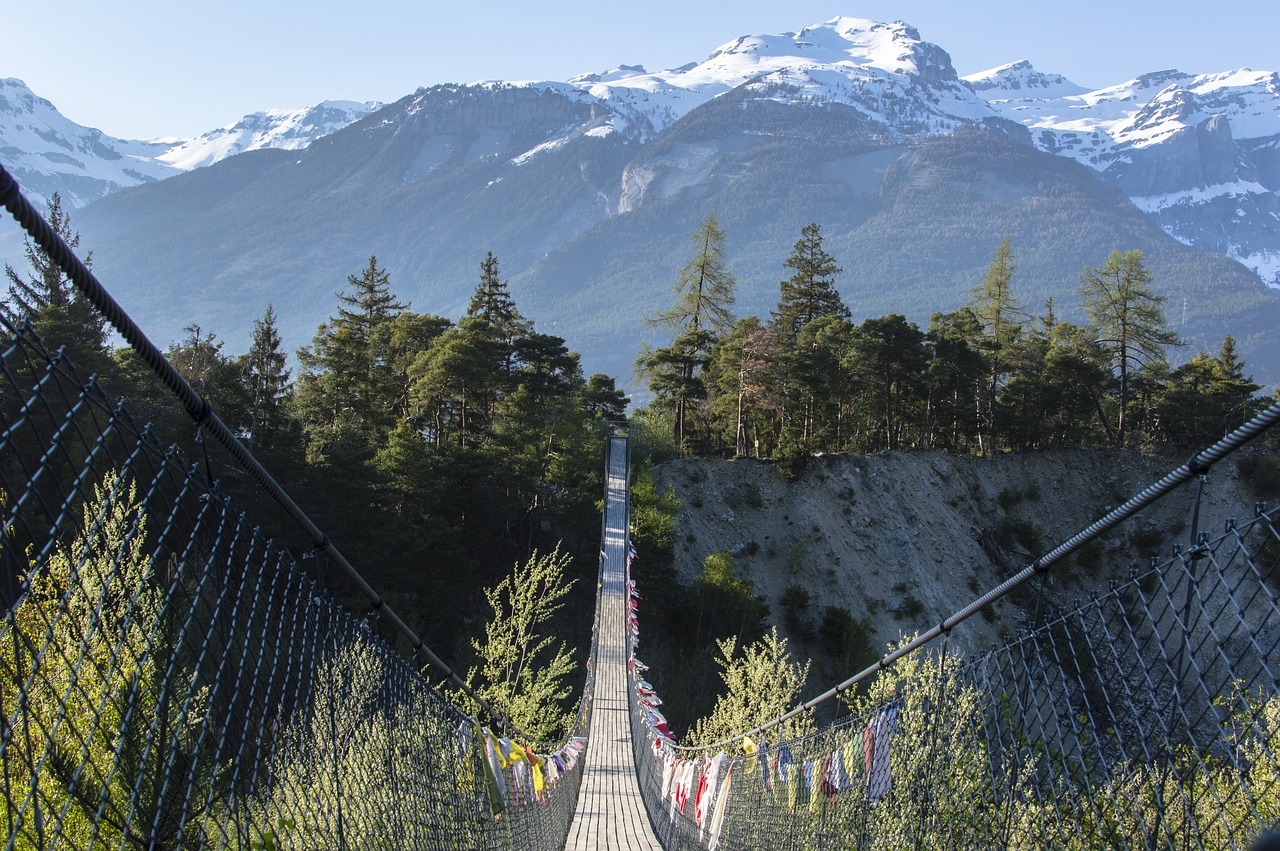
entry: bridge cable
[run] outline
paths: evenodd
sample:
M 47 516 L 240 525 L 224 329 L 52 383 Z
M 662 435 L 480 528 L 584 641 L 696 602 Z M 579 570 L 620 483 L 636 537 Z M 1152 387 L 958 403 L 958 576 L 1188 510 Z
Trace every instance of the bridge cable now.
M 511 720 L 493 707 L 451 669 L 380 596 L 224 423 L 210 405 L 176 369 L 22 193 L 17 182 L 4 166 L 0 163 L 0 202 L 40 249 L 46 252 L 82 295 L 86 297 L 179 400 L 191 418 L 220 444 L 250 476 L 305 533 L 315 545 L 315 552 L 322 551 L 336 563 L 364 596 L 383 613 L 414 650 L 445 675 L 448 682 L 472 699 L 499 725 L 529 740 L 530 744 L 543 744 L 517 728 Z

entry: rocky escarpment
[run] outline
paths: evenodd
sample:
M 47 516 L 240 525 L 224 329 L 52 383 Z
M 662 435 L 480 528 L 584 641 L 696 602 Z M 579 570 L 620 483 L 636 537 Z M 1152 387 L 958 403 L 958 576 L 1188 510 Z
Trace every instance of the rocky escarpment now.
M 683 503 L 678 522 L 675 564 L 683 582 L 691 581 L 710 552 L 732 551 L 739 572 L 770 605 L 773 620 L 783 623 L 790 607 L 793 636 L 806 653 L 805 634 L 828 606 L 842 607 L 871 627 L 879 646 L 930 627 L 1183 462 L 1186 455 L 1114 450 L 1055 450 L 982 459 L 933 451 L 883 453 L 871 456 L 825 456 L 812 459 L 794 481 L 769 462 L 690 459 L 659 465 L 654 472 L 659 488 L 672 487 Z M 1189 541 L 1196 487 L 1191 484 L 1161 501 L 1053 570 L 1045 582 L 1041 606 L 1061 605 L 1108 586 L 1110 581 Z M 1199 529 L 1219 533 L 1229 518 L 1252 518 L 1257 499 L 1280 495 L 1259 493 L 1254 471 L 1261 462 L 1276 465 L 1277 454 L 1257 448 L 1225 460 L 1210 474 L 1203 491 Z M 973 617 L 955 630 L 956 643 L 967 652 L 986 648 L 1026 624 L 1039 592 L 1034 590 L 1006 599 L 986 615 Z M 784 598 L 796 586 L 808 593 L 808 605 L 796 607 L 803 594 Z

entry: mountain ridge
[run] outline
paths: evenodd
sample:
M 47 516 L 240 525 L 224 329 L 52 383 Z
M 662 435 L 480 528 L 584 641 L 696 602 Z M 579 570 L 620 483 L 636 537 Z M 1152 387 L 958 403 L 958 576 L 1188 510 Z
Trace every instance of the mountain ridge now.
M 100 270 L 128 279 L 160 333 L 174 336 L 193 318 L 235 343 L 271 300 L 295 347 L 325 316 L 322 299 L 375 252 L 417 308 L 456 316 L 470 291 L 479 259 L 492 249 L 542 327 L 595 340 L 575 343 L 591 365 L 626 372 L 640 333 L 620 324 L 661 304 L 688 251 L 687 237 L 707 211 L 720 211 L 742 280 L 744 311 L 767 312 L 788 249 L 802 225 L 819 220 L 848 272 L 840 285 L 866 312 L 902 312 L 923 324 L 929 309 L 950 310 L 963 302 L 1005 230 L 1013 232 L 1030 304 L 1052 295 L 1069 316 L 1080 267 L 1101 264 L 1110 248 L 1141 248 L 1168 283 L 1171 314 L 1189 329 L 1193 345 L 1215 350 L 1224 333 L 1236 333 L 1269 382 L 1280 380 L 1280 357 L 1266 330 L 1280 325 L 1280 300 L 1230 257 L 1262 268 L 1280 251 L 1277 204 L 1280 138 L 1233 135 L 1229 116 L 1198 120 L 1205 103 L 1219 103 L 1234 80 L 1254 87 L 1248 134 L 1271 126 L 1262 77 L 1158 72 L 1091 93 L 1022 61 L 960 80 L 946 53 L 907 25 L 839 18 L 791 34 L 743 37 L 724 44 L 704 60 L 653 74 L 633 65 L 558 82 L 451 84 L 422 88 L 291 151 L 242 153 L 182 175 L 109 195 L 75 214 Z M 211 284 L 202 304 L 168 288 L 191 275 Z M 1095 110 L 1080 129 L 1050 112 L 1058 102 Z M 1175 177 L 1147 195 L 1133 195 L 1166 159 Z M 1159 130 L 1134 143 L 1139 126 Z M 1104 133 L 1130 127 L 1119 143 Z

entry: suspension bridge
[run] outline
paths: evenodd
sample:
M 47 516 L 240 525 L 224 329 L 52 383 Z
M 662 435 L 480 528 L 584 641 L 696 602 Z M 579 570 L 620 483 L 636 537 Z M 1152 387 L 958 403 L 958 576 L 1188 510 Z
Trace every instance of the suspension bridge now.
M 1108 848 L 1246 848 L 1280 817 L 1280 507 L 1260 503 L 1251 517 L 1203 519 L 1193 507 L 1187 544 L 1067 610 L 1043 611 L 1006 645 L 966 656 L 951 644 L 952 629 L 1018 589 L 1043 584 L 1055 566 L 1187 482 L 1203 484 L 1212 467 L 1280 419 L 1277 404 L 936 625 L 802 706 L 708 747 L 683 746 L 671 737 L 643 663 L 643 599 L 628 568 L 630 441 L 623 433 L 608 438 L 598 595 L 587 679 L 570 736 L 552 743 L 531 739 L 477 695 L 406 625 L 172 367 L 0 170 L 0 201 L 153 369 L 211 440 L 222 445 L 311 545 L 291 550 L 235 505 L 204 465 L 161 443 L 48 341 L 19 326 L 0 339 L 0 593 L 0 745 L 7 848 L 466 849 L 663 849 L 1023 847 Z M 373 621 L 338 604 L 318 576 L 343 573 L 369 601 Z M 830 700 L 843 705 L 834 723 L 815 727 L 812 712 Z

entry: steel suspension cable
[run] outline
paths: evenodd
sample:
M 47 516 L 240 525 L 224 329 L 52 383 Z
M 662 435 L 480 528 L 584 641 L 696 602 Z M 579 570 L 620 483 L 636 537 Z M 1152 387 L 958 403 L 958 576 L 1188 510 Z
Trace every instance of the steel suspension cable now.
M 475 701 L 496 723 L 537 744 L 541 744 L 514 726 L 511 720 L 493 707 L 453 671 L 384 600 L 224 423 L 210 405 L 173 366 L 24 195 L 13 176 L 0 163 L 0 202 L 40 249 L 46 252 L 84 297 L 88 299 L 179 400 L 191 418 L 220 444 L 306 534 L 317 550 L 332 559 L 370 602 L 374 610 L 385 616 L 418 654 L 443 673 L 449 682 Z

